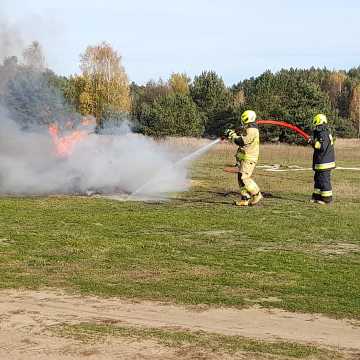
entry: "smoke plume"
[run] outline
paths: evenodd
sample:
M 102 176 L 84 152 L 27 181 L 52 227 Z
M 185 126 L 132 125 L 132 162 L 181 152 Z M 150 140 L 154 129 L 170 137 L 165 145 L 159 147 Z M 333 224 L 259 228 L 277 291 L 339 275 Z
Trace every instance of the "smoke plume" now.
M 104 129 L 102 135 L 95 134 L 93 127 L 84 124 L 81 116 L 73 111 L 58 88 L 49 85 L 55 75 L 50 70 L 18 63 L 17 56 L 24 50 L 20 34 L 14 29 L 0 22 L 0 60 L 7 58 L 0 66 L 0 195 L 80 194 L 98 192 L 104 194 L 133 194 L 155 198 L 168 192 L 177 192 L 187 189 L 187 176 L 186 161 L 173 166 L 180 158 L 179 150 L 157 142 L 152 139 L 132 132 L 128 121 L 123 121 L 120 127 Z
M 0 145 L 0 193 L 17 195 L 24 194 L 28 195 L 41 194 L 72 194 L 85 193 L 91 191 L 105 193 L 124 193 L 131 194 L 141 188 L 139 195 L 145 195 L 155 197 L 165 193 L 185 190 L 187 186 L 186 176 L 187 172 L 185 166 L 172 166 L 180 156 L 176 151 L 169 151 L 169 147 L 157 143 L 153 140 L 138 134 L 133 134 L 126 122 L 121 128 L 121 135 L 101 135 L 91 134 L 73 145 L 71 156 L 61 157 L 56 153 L 56 148 L 46 128 L 29 131 L 22 130 L 20 126 L 10 119 L 3 108 L 0 113 L 1 120 Z
M 0 18 L 0 63 L 6 58 L 12 56 L 20 56 L 24 48 L 24 44 L 23 39 L 20 33 L 16 27 L 9 24 L 3 19 Z

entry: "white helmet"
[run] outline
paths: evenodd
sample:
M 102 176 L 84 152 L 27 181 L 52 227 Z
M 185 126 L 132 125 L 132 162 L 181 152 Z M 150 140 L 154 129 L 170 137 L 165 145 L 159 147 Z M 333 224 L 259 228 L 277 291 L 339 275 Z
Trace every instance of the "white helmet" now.
M 243 112 L 241 116 L 241 121 L 244 125 L 245 124 L 251 123 L 256 121 L 256 113 L 252 110 L 247 110 Z

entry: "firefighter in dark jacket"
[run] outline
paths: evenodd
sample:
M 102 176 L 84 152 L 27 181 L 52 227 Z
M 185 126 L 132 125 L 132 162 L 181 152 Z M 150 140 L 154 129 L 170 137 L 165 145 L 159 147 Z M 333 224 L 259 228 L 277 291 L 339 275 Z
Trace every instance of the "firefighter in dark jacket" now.
M 331 170 L 335 168 L 335 155 L 333 138 L 327 125 L 327 117 L 323 114 L 317 114 L 313 119 L 314 130 L 312 138 L 309 141 L 314 148 L 313 159 L 314 181 L 314 189 L 311 201 L 320 204 L 326 204 L 331 203 L 333 198 L 331 182 Z

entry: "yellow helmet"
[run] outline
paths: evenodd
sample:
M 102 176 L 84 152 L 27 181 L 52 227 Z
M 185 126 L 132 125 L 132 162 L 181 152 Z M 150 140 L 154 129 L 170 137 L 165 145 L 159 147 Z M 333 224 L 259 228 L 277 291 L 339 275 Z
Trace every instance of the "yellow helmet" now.
M 327 124 L 327 119 L 326 115 L 322 114 L 316 114 L 318 115 L 314 116 L 313 121 L 313 125 L 316 126 L 324 124 Z
M 250 123 L 255 122 L 256 118 L 256 113 L 254 111 L 250 110 L 247 110 L 243 112 L 241 116 L 241 121 L 243 124 L 247 124 Z

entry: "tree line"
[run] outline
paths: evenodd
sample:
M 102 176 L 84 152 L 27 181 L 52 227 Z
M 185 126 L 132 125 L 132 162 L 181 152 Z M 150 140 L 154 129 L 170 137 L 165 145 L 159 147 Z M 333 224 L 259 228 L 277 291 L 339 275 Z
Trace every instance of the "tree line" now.
M 174 73 L 166 80 L 151 80 L 142 85 L 130 82 L 123 66 L 121 56 L 106 42 L 87 47 L 84 53 L 80 55 L 80 74 L 68 77 L 60 76 L 48 69 L 39 42 L 34 42 L 24 50 L 22 61 L 15 57 L 6 58 L 0 66 L 0 103 L 6 106 L 13 118 L 20 122 L 24 127 L 30 127 L 32 123 L 45 124 L 60 119 L 77 118 L 74 114 L 91 115 L 96 118 L 98 131 L 107 126 L 115 126 L 125 118 L 131 118 L 135 129 L 143 134 L 157 137 L 168 136 L 218 136 L 228 127 L 238 127 L 240 123 L 240 114 L 246 109 L 254 109 L 260 118 L 278 119 L 294 123 L 307 131 L 311 130 L 311 120 L 315 113 L 325 113 L 328 117 L 335 133 L 341 137 L 360 137 L 360 67 L 338 71 L 317 68 L 303 69 L 283 69 L 275 73 L 267 71 L 258 76 L 243 80 L 231 86 L 226 86 L 220 75 L 213 71 L 204 71 L 192 79 L 185 73 Z M 284 129 L 271 127 L 262 129 L 263 139 L 267 141 L 282 141 L 293 142 L 298 140 L 292 133 Z

